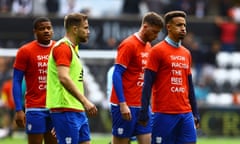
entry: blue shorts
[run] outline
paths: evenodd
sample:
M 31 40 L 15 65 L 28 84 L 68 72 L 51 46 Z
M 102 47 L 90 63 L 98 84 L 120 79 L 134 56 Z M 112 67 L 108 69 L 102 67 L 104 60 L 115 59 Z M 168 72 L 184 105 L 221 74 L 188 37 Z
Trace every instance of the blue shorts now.
M 112 134 L 117 137 L 127 138 L 131 138 L 133 136 L 144 134 L 151 133 L 152 127 L 151 129 L 150 121 L 147 126 L 143 126 L 138 123 L 138 115 L 140 111 L 140 108 L 133 107 L 129 107 L 131 112 L 132 119 L 133 120 L 129 121 L 122 119 L 122 116 L 120 110 L 120 106 L 116 106 L 112 105 L 111 107 L 112 123 Z M 149 110 L 149 115 L 151 119 L 151 113 Z
M 86 112 L 54 112 L 50 114 L 53 122 L 56 133 L 58 144 L 76 144 L 81 143 L 86 141 L 90 141 L 90 131 L 89 126 L 88 119 L 85 113 Z
M 26 111 L 26 133 L 29 134 L 41 134 L 45 133 L 49 131 L 53 128 L 53 126 L 50 116 L 50 112 L 46 110 L 42 111 L 37 111 L 38 110 L 34 111 Z
M 197 137 L 196 133 L 196 129 L 194 123 L 194 119 L 192 113 L 178 114 L 167 114 L 159 113 L 155 113 L 153 114 L 152 123 L 152 143 L 150 144 L 182 144 L 196 142 Z

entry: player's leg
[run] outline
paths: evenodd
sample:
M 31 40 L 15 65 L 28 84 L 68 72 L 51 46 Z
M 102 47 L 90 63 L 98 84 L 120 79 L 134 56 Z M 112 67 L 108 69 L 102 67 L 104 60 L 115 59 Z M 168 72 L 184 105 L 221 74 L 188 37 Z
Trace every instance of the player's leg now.
M 87 141 L 79 143 L 80 144 L 90 144 L 90 141 Z
M 114 136 L 112 138 L 112 144 L 129 144 L 130 141 L 129 138 L 125 138 Z
M 28 144 L 42 144 L 43 138 L 44 138 L 44 134 L 47 130 L 46 129 L 46 122 L 45 118 L 47 114 L 47 111 L 35 111 L 37 110 L 31 111 L 27 110 L 26 113 L 26 132 L 28 136 Z
M 44 144 L 57 144 L 57 140 L 55 132 L 54 128 L 53 127 L 53 123 L 51 119 L 50 114 L 49 112 L 46 112 L 45 123 L 46 121 L 46 132 L 44 134 Z M 52 131 L 54 130 L 54 133 Z
M 14 119 L 15 112 L 14 108 L 12 111 L 11 109 L 9 113 L 10 115 L 10 124 L 9 128 L 10 126 L 9 136 L 11 137 L 13 135 L 14 129 L 15 131 L 17 127 Z
M 152 131 L 151 144 L 160 144 L 158 143 L 165 144 L 175 144 L 176 138 L 176 126 L 178 123 L 180 119 L 180 116 L 178 115 L 172 114 L 154 113 L 152 123 Z
M 28 144 L 42 144 L 43 138 L 43 134 L 28 134 Z
M 54 112 L 50 114 L 54 127 L 56 133 L 57 141 L 58 139 L 58 144 L 74 143 L 74 144 L 78 143 L 79 136 L 78 133 L 78 129 L 75 124 L 72 120 L 74 120 L 74 116 L 73 116 L 72 112 L 65 112 L 57 113 Z M 79 122 L 81 122 L 80 120 Z
M 149 133 L 147 134 L 142 134 L 137 136 L 137 138 L 138 144 L 150 144 L 151 142 L 151 134 Z
M 128 144 L 132 144 L 131 143 L 132 140 L 129 140 L 128 143 Z M 111 140 L 108 144 L 113 144 Z
M 44 144 L 57 144 L 57 140 L 55 136 L 50 132 L 52 131 L 49 131 L 45 133 L 44 136 Z
M 129 121 L 123 119 L 120 111 L 120 107 L 118 106 L 113 106 L 112 104 L 111 108 L 112 122 L 112 144 L 129 144 L 130 138 L 132 136 L 135 125 L 133 120 Z
M 134 135 L 135 133 L 138 143 L 139 144 L 149 144 L 151 143 L 151 139 L 152 125 L 151 127 L 152 119 L 152 115 L 150 110 L 150 108 L 148 113 L 149 117 L 149 120 L 147 125 L 145 126 L 140 125 L 138 122 L 138 116 L 140 112 L 140 108 L 131 108 L 131 112 L 134 113 L 134 116 L 132 116 L 136 121 Z
M 76 116 L 75 122 L 77 126 L 78 128 L 79 126 L 79 144 L 90 144 L 90 129 L 88 119 L 85 113 L 83 112 L 79 113 L 77 113 Z M 81 123 L 78 122 L 81 121 Z
M 197 133 L 194 122 L 194 117 L 193 117 L 192 113 L 185 113 L 187 114 L 182 114 L 182 118 L 178 126 L 179 134 L 179 136 L 178 134 L 176 141 L 177 139 L 176 143 L 187 144 L 195 144 L 197 140 Z

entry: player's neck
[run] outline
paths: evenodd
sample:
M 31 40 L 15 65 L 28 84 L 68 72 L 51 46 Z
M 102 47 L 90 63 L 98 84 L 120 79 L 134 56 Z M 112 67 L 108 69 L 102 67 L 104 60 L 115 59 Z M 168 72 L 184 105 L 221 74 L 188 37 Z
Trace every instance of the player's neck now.
M 76 40 L 75 39 L 75 38 L 70 35 L 66 35 L 65 37 L 69 40 L 72 46 L 75 47 L 77 44 Z

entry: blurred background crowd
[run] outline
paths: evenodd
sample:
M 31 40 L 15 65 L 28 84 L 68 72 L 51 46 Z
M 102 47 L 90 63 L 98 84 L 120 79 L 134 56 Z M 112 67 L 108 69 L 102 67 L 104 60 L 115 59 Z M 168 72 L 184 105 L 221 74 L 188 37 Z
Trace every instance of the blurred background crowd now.
M 139 25 L 138 17 L 143 15 L 146 11 L 153 11 L 162 14 L 170 10 L 184 10 L 188 15 L 188 19 L 190 23 L 188 33 L 182 43 L 185 46 L 190 50 L 193 60 L 193 69 L 195 89 L 199 107 L 203 107 L 207 105 L 220 106 L 240 106 L 240 45 L 238 40 L 240 17 L 240 0 L 0 0 L 0 23 L 6 18 L 31 18 L 37 16 L 47 16 L 54 19 L 62 19 L 64 15 L 70 12 L 82 12 L 87 14 L 91 20 L 99 20 L 110 19 L 123 21 L 131 25 L 132 19 L 136 19 Z M 14 105 L 11 96 L 11 86 L 9 82 L 11 79 L 13 61 L 14 57 L 10 57 L 0 56 L 0 106 L 5 108 L 7 112 L 10 111 L 10 115 L 2 118 L 1 121 L 8 122 L 3 119 L 12 119 L 13 115 L 11 113 L 14 109 Z M 87 66 L 99 85 L 102 92 L 106 95 L 106 76 L 107 70 L 113 63 L 113 59 L 106 61 L 85 61 Z M 91 43 L 82 46 L 82 49 L 101 50 L 109 51 L 116 50 L 118 43 L 122 40 L 112 35 L 106 39 L 101 46 L 96 46 Z M 4 32 L 0 32 L 0 48 L 5 49 L 17 48 L 23 43 L 18 41 L 1 39 L 1 35 L 5 37 Z M 201 31 L 201 33 L 214 33 L 210 40 L 206 40 L 206 36 L 196 33 L 196 31 Z M 107 109 L 105 95 L 104 99 L 99 100 L 99 107 L 103 107 L 103 109 Z M 110 121 L 106 119 L 108 112 L 103 111 L 100 116 L 105 123 Z M 193 25 L 197 23 L 202 23 L 207 25 L 199 28 Z M 110 131 L 109 124 L 105 124 L 105 131 Z M 10 121 L 8 124 L 0 124 L 7 126 L 11 125 Z M 158 41 L 164 36 L 163 32 Z M 96 124 L 95 128 L 101 126 Z M 5 113 L 3 110 L 1 113 Z
M 160 13 L 164 13 L 170 10 L 177 9 L 183 10 L 188 13 L 188 15 L 199 17 L 199 18 L 207 16 L 216 15 L 227 16 L 227 13 L 230 8 L 239 8 L 238 0 L 129 0 L 69 0 L 0 0 L 0 11 L 1 15 L 13 16 L 16 15 L 28 16 L 33 15 L 51 15 L 62 16 L 69 12 L 78 11 L 89 13 L 88 14 L 93 17 L 102 17 L 107 15 L 110 16 L 118 16 L 124 14 L 142 14 L 146 11 L 154 11 Z

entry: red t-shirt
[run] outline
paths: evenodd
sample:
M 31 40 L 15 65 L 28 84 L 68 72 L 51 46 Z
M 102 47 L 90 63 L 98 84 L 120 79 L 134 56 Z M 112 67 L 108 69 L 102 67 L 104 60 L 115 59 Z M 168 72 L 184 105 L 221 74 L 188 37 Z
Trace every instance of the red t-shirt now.
M 223 43 L 231 44 L 236 42 L 237 34 L 236 36 L 238 27 L 236 23 L 224 22 L 226 23 L 221 24 L 220 26 L 221 30 L 221 34 L 220 36 Z
M 12 81 L 11 79 L 6 81 L 3 83 L 1 94 L 2 94 L 2 98 L 3 96 L 5 101 L 6 99 L 5 103 L 8 108 L 12 110 L 16 107 L 15 106 L 12 93 Z
M 170 45 L 164 40 L 153 47 L 150 52 L 148 62 L 146 68 L 156 72 L 156 78 L 153 85 L 152 92 L 152 111 L 154 112 L 171 113 L 176 114 L 174 113 L 179 113 L 190 112 L 191 108 L 189 100 L 189 96 L 188 75 L 191 74 L 191 56 L 189 51 L 185 47 L 181 46 L 177 48 Z
M 72 57 L 72 53 L 70 48 L 67 44 L 63 42 L 53 49 L 53 56 L 57 66 L 61 65 L 69 67 L 71 62 Z
M 14 65 L 14 69 L 15 68 L 19 70 L 24 71 L 25 75 L 26 82 L 26 86 L 25 105 L 26 108 L 45 108 L 46 94 L 46 83 L 47 69 L 48 57 L 51 49 L 55 43 L 55 41 L 51 41 L 53 42 L 48 46 L 41 45 L 35 40 L 33 41 L 28 43 L 24 45 L 18 50 L 15 61 Z
M 126 67 L 126 71 L 123 73 L 122 78 L 123 90 L 126 102 L 128 106 L 141 106 L 141 92 L 142 92 L 144 69 L 148 55 L 149 51 L 151 47 L 150 43 L 145 43 L 142 41 L 136 35 L 132 35 L 127 38 L 119 45 L 117 54 L 116 63 L 122 65 Z M 113 88 L 113 89 L 111 97 L 111 103 L 117 104 L 119 103 L 114 87 Z

